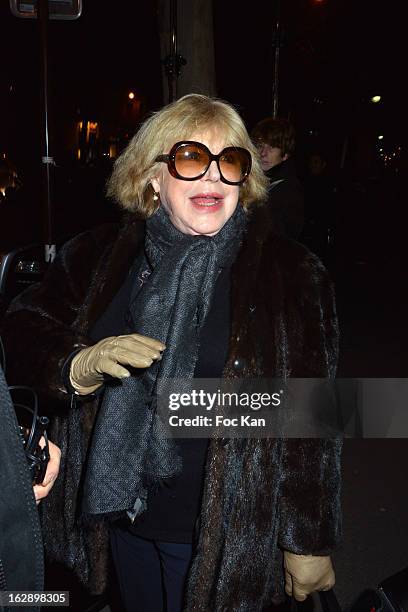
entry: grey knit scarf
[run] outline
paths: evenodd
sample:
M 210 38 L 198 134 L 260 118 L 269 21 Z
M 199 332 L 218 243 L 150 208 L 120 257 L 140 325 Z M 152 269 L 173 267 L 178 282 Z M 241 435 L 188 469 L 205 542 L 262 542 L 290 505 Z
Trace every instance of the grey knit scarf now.
M 87 514 L 109 514 L 127 511 L 133 518 L 146 509 L 148 490 L 180 472 L 182 465 L 174 441 L 166 436 L 165 429 L 155 410 L 155 395 L 160 393 L 162 381 L 175 378 L 192 378 L 198 356 L 200 331 L 208 314 L 219 270 L 232 264 L 241 244 L 245 227 L 245 213 L 239 204 L 233 215 L 214 237 L 185 235 L 174 227 L 162 206 L 146 223 L 145 253 L 152 272 L 147 282 L 131 299 L 130 310 L 133 332 L 158 339 L 166 345 L 162 360 L 116 384 L 107 385 L 97 419 L 89 453 L 84 485 L 83 512 Z

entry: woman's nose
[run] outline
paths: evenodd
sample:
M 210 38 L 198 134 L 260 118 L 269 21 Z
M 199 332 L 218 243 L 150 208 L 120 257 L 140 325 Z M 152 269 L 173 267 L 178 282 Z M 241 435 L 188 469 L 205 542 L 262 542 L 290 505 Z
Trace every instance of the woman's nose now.
M 204 180 L 209 180 L 215 182 L 219 180 L 220 180 L 220 173 L 218 167 L 218 166 L 215 160 L 212 160 L 209 167 L 207 171 L 203 177 Z

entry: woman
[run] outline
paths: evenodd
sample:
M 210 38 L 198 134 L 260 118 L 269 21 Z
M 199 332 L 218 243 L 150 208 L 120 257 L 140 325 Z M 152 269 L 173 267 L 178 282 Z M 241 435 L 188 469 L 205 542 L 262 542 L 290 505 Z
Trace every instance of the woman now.
M 250 206 L 265 196 L 265 178 L 242 120 L 230 104 L 193 93 L 171 104 L 148 119 L 116 163 L 108 190 L 130 213 L 120 227 L 104 226 L 74 239 L 63 248 L 41 284 L 17 298 L 10 309 L 3 334 L 16 377 L 36 387 L 60 413 L 54 420 L 53 437 L 61 445 L 64 459 L 59 493 L 49 501 L 45 527 L 49 555 L 73 568 L 95 593 L 106 587 L 107 525 L 110 521 L 112 552 L 127 610 L 159 611 L 166 596 L 168 610 L 181 610 L 184 591 L 184 610 L 204 611 L 239 610 L 253 612 L 283 599 L 283 563 L 286 591 L 301 600 L 312 590 L 329 588 L 335 582 L 329 555 L 339 538 L 339 443 L 334 440 L 262 439 L 197 441 L 180 441 L 178 446 L 162 437 L 152 401 L 165 379 L 201 377 L 325 377 L 334 375 L 337 351 L 337 329 L 331 285 L 319 261 L 301 246 L 271 235 L 268 220 L 261 206 L 248 221 Z M 79 408 L 61 412 L 72 396 L 84 400 Z

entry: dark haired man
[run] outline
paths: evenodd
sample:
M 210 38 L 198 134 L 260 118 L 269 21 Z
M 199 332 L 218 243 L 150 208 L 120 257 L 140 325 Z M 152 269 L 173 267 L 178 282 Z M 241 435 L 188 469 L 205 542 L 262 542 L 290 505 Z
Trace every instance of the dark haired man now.
M 295 147 L 295 131 L 293 125 L 283 118 L 266 118 L 259 122 L 252 131 L 251 135 L 260 153 L 262 168 L 270 180 L 270 186 L 267 204 L 270 210 L 276 232 L 287 237 L 298 239 L 302 231 L 304 223 L 304 199 L 302 187 L 297 177 L 292 157 Z

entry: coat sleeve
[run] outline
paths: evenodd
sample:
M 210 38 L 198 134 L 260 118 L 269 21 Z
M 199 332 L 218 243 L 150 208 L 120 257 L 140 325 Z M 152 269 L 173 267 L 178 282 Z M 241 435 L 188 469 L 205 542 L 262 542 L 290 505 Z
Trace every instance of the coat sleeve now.
M 281 483 L 280 496 L 280 525 L 279 544 L 281 548 L 297 554 L 310 555 L 328 555 L 334 550 L 341 536 L 340 483 L 340 465 L 341 439 L 290 439 L 283 442 L 282 464 L 284 477 Z
M 65 405 L 68 399 L 67 392 L 61 378 L 62 367 L 67 357 L 77 349 L 90 345 L 92 341 L 76 329 L 75 323 L 82 307 L 86 301 L 96 277 L 95 272 L 102 254 L 106 248 L 108 232 L 113 226 L 102 226 L 95 230 L 86 232 L 72 239 L 63 246 L 55 260 L 49 267 L 42 281 L 28 288 L 13 300 L 3 320 L 0 332 L 5 348 L 8 380 L 10 384 L 26 385 L 35 389 L 39 395 L 41 404 L 53 409 L 62 408 L 61 401 Z
M 331 438 L 289 438 L 282 441 L 282 465 L 279 501 L 280 517 L 279 543 L 282 548 L 297 554 L 326 555 L 331 553 L 338 543 L 341 536 L 341 517 L 340 498 L 341 476 L 341 454 L 342 442 L 340 436 Z M 299 352 L 295 361 L 296 365 L 292 375 L 306 378 L 334 378 L 336 370 L 338 355 L 338 326 L 336 314 L 333 288 L 326 272 L 319 260 L 310 253 L 302 265 L 299 275 L 295 280 L 301 300 L 301 310 L 304 321 L 305 337 L 303 342 L 298 342 Z

